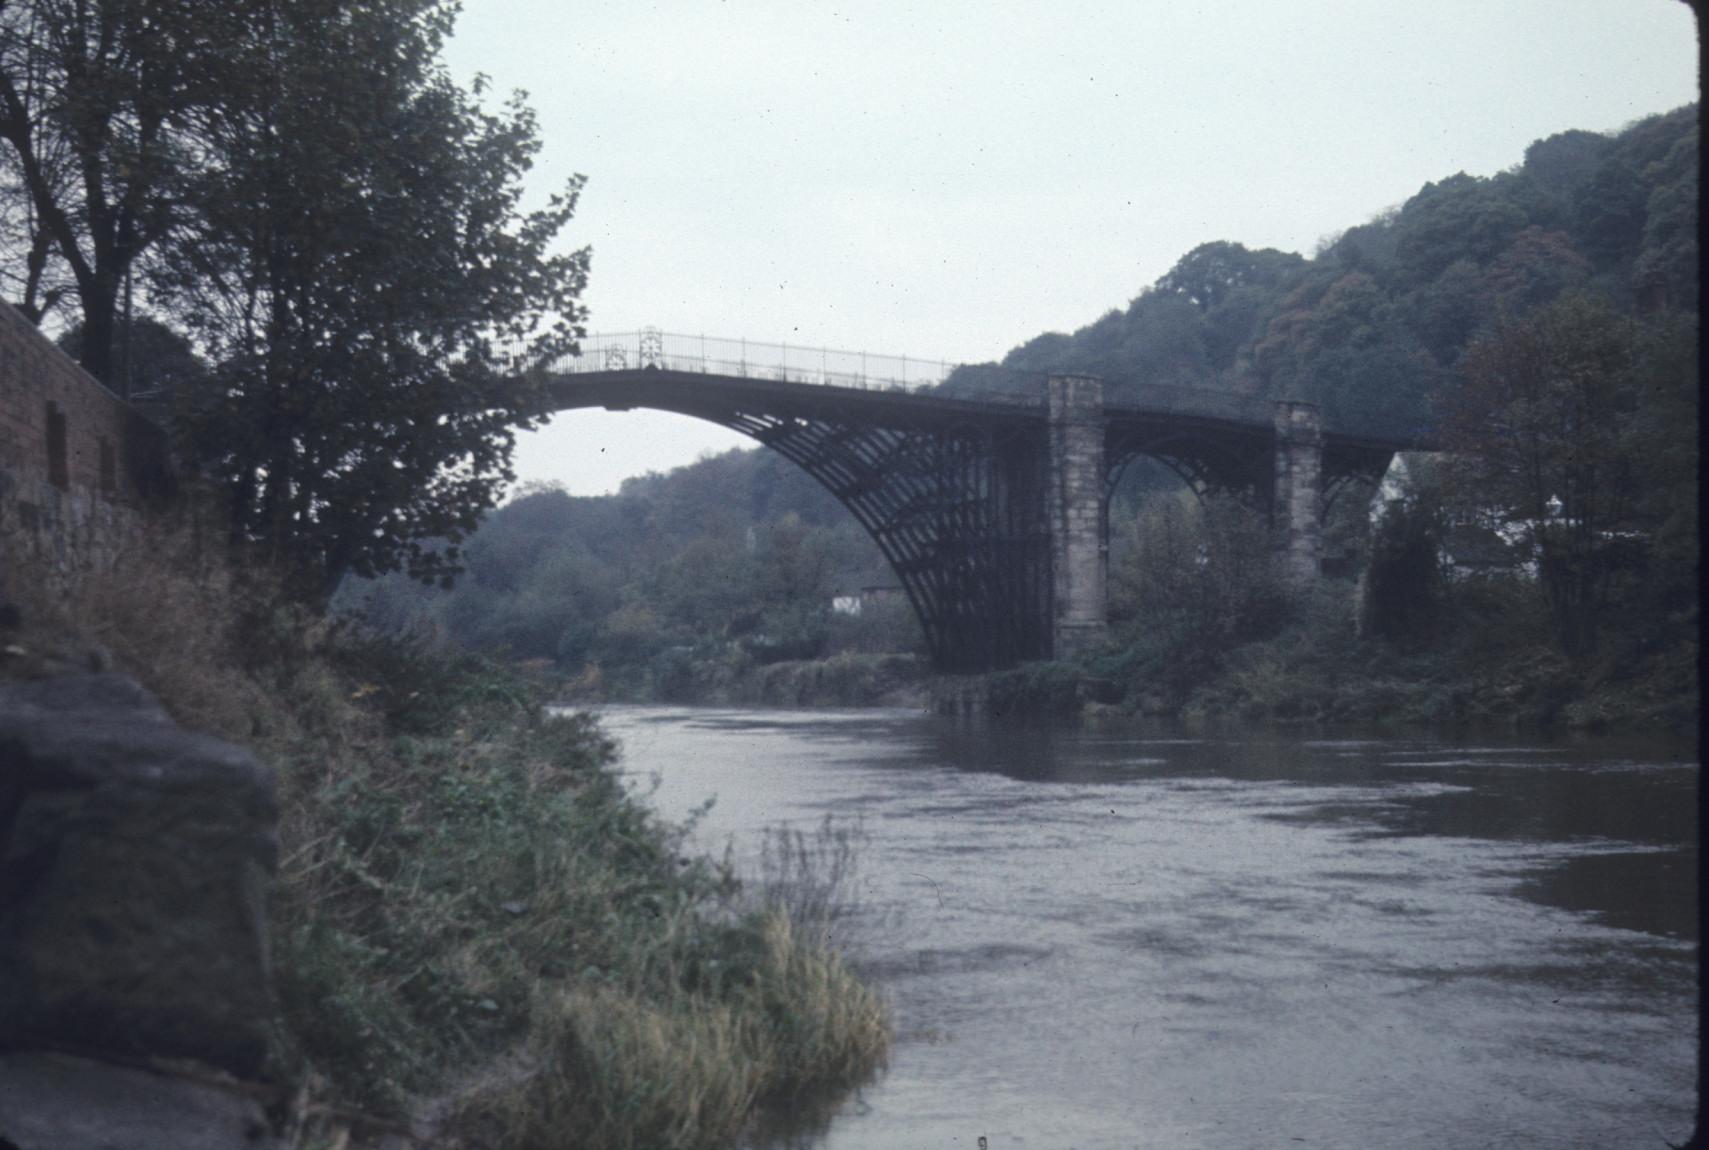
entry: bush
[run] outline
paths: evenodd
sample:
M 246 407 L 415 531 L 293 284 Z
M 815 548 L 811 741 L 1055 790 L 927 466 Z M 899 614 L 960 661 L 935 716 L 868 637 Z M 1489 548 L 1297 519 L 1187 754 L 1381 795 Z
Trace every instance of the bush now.
M 1200 500 L 1185 492 L 1175 497 L 1152 500 L 1130 525 L 1126 559 L 1111 572 L 1111 614 L 1118 624 L 1133 619 L 1149 626 L 1158 618 L 1176 619 L 1203 644 L 1225 647 L 1236 641 L 1261 637 L 1272 632 L 1285 616 L 1286 600 L 1274 561 L 1271 533 L 1264 516 L 1231 497 L 1213 495 Z
M 881 1001 L 851 975 L 813 922 L 798 930 L 781 911 L 745 907 L 729 868 L 681 857 L 683 831 L 661 823 L 612 770 L 613 746 L 588 716 L 547 717 L 544 685 L 492 661 L 437 651 L 428 643 L 377 638 L 281 604 L 263 576 L 240 576 L 222 556 L 168 533 L 54 596 L 7 551 L 5 584 L 38 592 L 20 606 L 28 626 L 9 647 L 86 653 L 94 641 L 155 691 L 182 722 L 251 742 L 276 773 L 281 811 L 279 871 L 271 913 L 279 1014 L 270 1068 L 298 1101 L 290 1116 L 295 1145 L 339 1144 L 360 1112 L 405 1113 L 425 1093 L 450 1091 L 476 1139 L 491 1131 L 522 1131 L 538 1145 L 563 1145 L 562 1114 L 592 1115 L 588 1146 L 716 1146 L 748 1119 L 756 1098 L 786 1098 L 823 1083 L 847 1087 L 881 1061 L 889 1034 Z M 457 1067 L 509 1065 L 513 1072 L 454 1079 Z M 8 651 L 8 673 L 28 670 Z
M 1080 708 L 1079 685 L 1084 673 L 1076 665 L 1059 662 L 1035 662 L 986 676 L 984 683 L 987 710 L 993 715 L 1073 715 Z
M 694 1150 L 727 1145 L 746 1127 L 759 1103 L 791 1100 L 825 1085 L 858 1081 L 875 1069 L 889 1040 L 883 1004 L 822 946 L 801 941 L 786 914 L 772 910 L 743 925 L 759 954 L 746 980 L 724 997 L 687 993 L 658 1000 L 601 988 L 558 990 L 536 1007 L 535 1072 L 516 1085 L 466 1102 L 458 1119 L 465 1128 L 502 1132 L 500 1142 L 525 1150 L 559 1150 L 571 1130 L 583 1150 Z
M 1405 642 L 1416 642 L 1430 637 L 1441 625 L 1445 582 L 1440 556 L 1442 535 L 1441 515 L 1432 498 L 1412 497 L 1388 502 L 1373 533 L 1360 610 L 1362 628 L 1374 636 Z

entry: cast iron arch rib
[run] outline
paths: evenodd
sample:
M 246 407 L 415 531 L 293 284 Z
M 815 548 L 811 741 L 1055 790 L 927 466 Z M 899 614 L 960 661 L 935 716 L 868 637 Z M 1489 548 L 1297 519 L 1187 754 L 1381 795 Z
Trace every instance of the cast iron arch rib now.
M 1051 654 L 1056 623 L 1053 597 L 1051 526 L 1060 512 L 1051 495 L 1049 414 L 1043 398 L 925 394 L 898 388 L 793 381 L 749 372 L 743 343 L 740 364 L 718 362 L 719 374 L 704 355 L 686 366 L 669 356 L 654 356 L 647 367 L 579 366 L 544 378 L 547 410 L 656 408 L 729 427 L 781 453 L 824 486 L 874 539 L 916 612 L 939 670 L 984 671 Z M 1108 497 L 1132 458 L 1148 454 L 1172 468 L 1199 495 L 1224 490 L 1274 514 L 1278 468 L 1276 416 L 1260 401 L 1182 408 L 1178 393 L 1157 402 L 1103 407 L 1105 479 L 1102 513 L 1108 538 Z M 1360 437 L 1324 429 L 1320 477 L 1321 508 L 1353 479 L 1376 481 L 1397 449 L 1431 449 L 1423 440 Z
M 1106 498 L 1112 493 L 1128 466 L 1141 455 L 1158 460 L 1177 474 L 1199 499 L 1215 491 L 1230 492 L 1255 505 L 1267 505 L 1273 480 L 1273 441 L 1266 436 L 1254 435 L 1239 437 L 1205 434 L 1192 429 L 1171 429 L 1154 427 L 1112 428 L 1106 440 Z
M 570 377 L 554 389 L 559 406 L 644 407 L 687 415 L 730 428 L 775 451 L 807 472 L 852 513 L 889 563 L 920 622 L 935 666 L 944 671 L 978 672 L 1047 654 L 1048 571 L 1012 570 L 1016 565 L 1048 563 L 1048 548 L 1033 541 L 1008 539 L 1008 503 L 1030 495 L 1005 489 L 998 460 L 999 439 L 987 424 L 958 413 L 948 419 L 928 405 L 864 403 L 866 410 L 839 409 L 826 388 L 812 388 L 800 403 L 780 402 L 776 389 L 745 395 L 743 387 L 707 388 L 702 381 L 679 383 L 663 372 L 626 379 L 623 387 L 588 388 Z

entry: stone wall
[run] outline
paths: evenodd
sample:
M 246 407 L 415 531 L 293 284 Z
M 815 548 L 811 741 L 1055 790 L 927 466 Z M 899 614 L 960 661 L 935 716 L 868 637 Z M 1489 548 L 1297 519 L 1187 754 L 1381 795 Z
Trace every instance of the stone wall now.
M 1322 501 L 1321 484 L 1323 437 L 1320 413 L 1315 405 L 1285 400 L 1276 404 L 1275 425 L 1276 441 L 1273 516 L 1276 529 L 1276 546 L 1284 579 L 1294 586 L 1307 586 L 1320 576 L 1322 543 Z
M 1105 472 L 1103 382 L 1091 376 L 1051 376 L 1047 382 L 1049 422 L 1049 468 L 1048 517 L 1052 551 L 1052 658 L 1070 660 L 1101 645 L 1107 638 L 1106 609 L 1107 548 L 1103 508 Z
M 10 305 L 0 301 L 0 562 L 19 550 L 46 559 L 49 570 L 66 576 L 99 564 L 139 528 L 138 511 L 171 495 L 172 481 L 165 434 L 85 372 Z

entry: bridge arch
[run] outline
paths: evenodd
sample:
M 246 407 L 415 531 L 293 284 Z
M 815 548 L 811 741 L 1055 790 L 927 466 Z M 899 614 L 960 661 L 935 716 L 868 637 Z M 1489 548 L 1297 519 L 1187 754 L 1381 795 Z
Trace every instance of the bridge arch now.
M 547 386 L 552 410 L 598 407 L 614 410 L 644 408 L 686 415 L 733 429 L 792 461 L 829 491 L 855 517 L 889 563 L 917 615 L 935 666 L 950 672 L 978 671 L 1049 656 L 1049 529 L 1042 516 L 1042 426 L 1036 418 L 992 419 L 975 404 L 956 405 L 909 395 L 680 372 L 646 366 L 551 378 Z
M 1397 449 L 1429 448 L 1417 438 L 1366 438 L 1326 432 L 1313 404 L 1189 388 L 1129 385 L 1117 405 L 1105 405 L 1102 380 L 1090 376 L 1008 374 L 1011 390 L 970 396 L 938 388 L 950 369 L 897 357 L 661 334 L 648 329 L 630 347 L 615 336 L 547 369 L 542 377 L 548 410 L 653 408 L 701 419 L 740 432 L 797 464 L 851 511 L 890 564 L 915 611 L 939 670 L 979 672 L 1031 659 L 1064 658 L 1098 644 L 1103 636 L 1109 497 L 1125 468 L 1140 454 L 1160 459 L 1201 495 L 1210 490 L 1234 490 L 1270 512 L 1287 578 L 1297 582 L 1316 578 L 1324 502 L 1350 480 L 1380 477 Z

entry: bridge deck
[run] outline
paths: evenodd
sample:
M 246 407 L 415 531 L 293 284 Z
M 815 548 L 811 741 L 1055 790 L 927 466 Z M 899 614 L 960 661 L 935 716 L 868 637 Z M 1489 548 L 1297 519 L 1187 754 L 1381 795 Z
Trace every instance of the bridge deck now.
M 1042 394 L 1035 396 L 1000 393 L 971 396 L 944 392 L 939 385 L 908 386 L 897 383 L 781 379 L 666 366 L 548 372 L 550 403 L 555 411 L 600 407 L 615 410 L 652 407 L 724 422 L 722 417 L 737 409 L 808 418 L 830 414 L 914 425 L 982 423 L 1011 426 L 1043 423 L 1047 414 Z M 1273 433 L 1273 403 L 1258 397 L 1196 389 L 1145 385 L 1124 389 L 1121 401 L 1107 404 L 1103 412 L 1114 434 L 1149 426 L 1170 426 L 1180 430 L 1266 438 Z M 1350 434 L 1326 430 L 1325 445 L 1332 450 L 1389 451 L 1428 448 L 1422 438 Z

